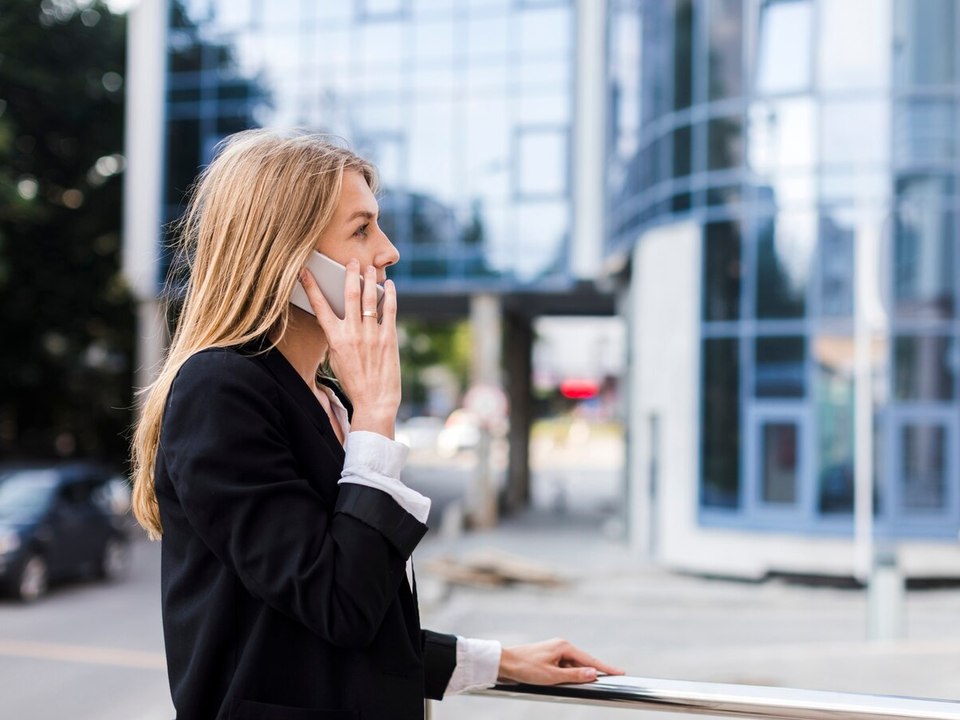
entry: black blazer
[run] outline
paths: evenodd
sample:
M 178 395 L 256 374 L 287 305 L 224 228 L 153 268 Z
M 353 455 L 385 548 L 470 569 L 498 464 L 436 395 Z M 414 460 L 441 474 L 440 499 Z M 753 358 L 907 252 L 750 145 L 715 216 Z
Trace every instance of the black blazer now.
M 163 626 L 169 677 L 178 720 L 245 720 L 422 719 L 425 696 L 440 699 L 456 664 L 456 637 L 420 630 L 416 592 L 410 590 L 404 565 L 427 529 L 384 492 L 356 484 L 338 485 L 345 454 L 317 398 L 277 349 L 256 355 L 257 346 L 200 351 L 185 362 L 168 396 L 155 468 L 155 485 L 163 527 L 161 576 Z

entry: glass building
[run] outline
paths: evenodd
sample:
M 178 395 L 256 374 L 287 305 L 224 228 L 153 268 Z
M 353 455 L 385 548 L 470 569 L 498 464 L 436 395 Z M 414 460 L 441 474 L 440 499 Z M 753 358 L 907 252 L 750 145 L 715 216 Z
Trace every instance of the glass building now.
M 571 222 L 570 151 L 573 108 L 574 14 L 573 0 L 277 0 L 171 0 L 169 11 L 164 217 L 169 221 L 179 216 L 184 192 L 223 136 L 253 126 L 302 126 L 334 132 L 379 166 L 384 186 L 381 223 L 403 256 L 393 275 L 401 292 L 441 288 L 511 288 L 545 284 L 563 287 L 569 278 L 567 256 Z
M 635 389 L 631 426 L 633 515 L 644 522 L 640 543 L 673 564 L 752 573 L 773 569 L 849 573 L 854 519 L 856 333 L 858 312 L 871 333 L 862 347 L 869 361 L 873 416 L 874 534 L 901 544 L 908 572 L 956 574 L 956 543 L 960 520 L 960 349 L 958 228 L 960 6 L 951 0 L 611 0 L 609 22 L 608 257 L 628 259 L 630 284 L 642 284 L 658 261 L 660 274 L 675 267 L 675 287 L 645 301 L 643 286 L 633 291 Z M 679 337 L 697 358 L 688 370 L 662 376 L 680 401 L 660 402 L 653 384 L 657 360 Z M 660 312 L 677 314 L 662 330 L 648 304 L 656 302 Z

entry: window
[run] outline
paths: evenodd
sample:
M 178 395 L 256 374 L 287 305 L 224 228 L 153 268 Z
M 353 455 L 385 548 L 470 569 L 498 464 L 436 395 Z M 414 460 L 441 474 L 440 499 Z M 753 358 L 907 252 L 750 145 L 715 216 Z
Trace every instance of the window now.
M 518 134 L 517 140 L 518 146 L 517 164 L 516 193 L 519 197 L 542 197 L 564 195 L 567 188 L 567 136 L 565 131 L 557 129 L 521 129 Z
M 896 310 L 898 317 L 933 318 L 949 318 L 954 316 L 956 300 L 956 240 L 955 213 L 941 210 L 935 203 L 927 202 L 907 205 L 898 215 L 895 230 L 893 267 Z
M 942 163 L 952 161 L 956 156 L 957 133 L 956 128 L 956 104 L 954 100 L 933 99 L 913 100 L 895 102 L 893 121 L 893 143 L 894 161 L 900 165 L 924 163 Z
M 944 507 L 947 472 L 947 428 L 941 423 L 906 423 L 901 429 L 902 466 L 900 475 L 902 483 L 902 505 L 906 510 L 938 510 Z
M 895 357 L 895 396 L 900 401 L 948 401 L 954 398 L 956 377 L 960 363 L 956 338 L 932 335 L 914 336 L 901 336 L 896 337 L 894 345 Z
M 812 9 L 809 0 L 763 0 L 760 8 L 759 33 L 756 63 L 756 88 L 759 93 L 772 94 L 802 91 L 809 88 L 811 76 L 811 51 Z
M 740 464 L 741 460 L 739 382 L 739 341 L 735 338 L 709 338 L 703 340 L 702 457 L 701 503 L 703 507 L 732 509 L 740 506 Z
M 788 336 L 784 337 L 757 337 L 755 341 L 755 382 L 754 395 L 759 398 L 803 398 L 806 394 L 806 369 L 805 365 L 806 343 L 804 336 Z
M 763 319 L 783 319 L 804 317 L 806 310 L 806 293 L 809 280 L 815 237 L 814 219 L 810 213 L 782 213 L 762 222 L 759 229 L 756 278 L 756 317 Z
M 693 85 L 694 6 L 692 0 L 675 0 L 674 31 L 674 109 L 679 110 L 690 106 L 692 101 Z
M 887 85 L 890 72 L 890 0 L 821 0 L 818 7 L 819 27 L 819 49 L 818 66 L 819 86 L 826 90 L 881 88 Z
M 710 101 L 738 97 L 742 94 L 743 0 L 714 0 L 708 4 L 709 20 L 709 31 L 708 93 Z
M 956 0 L 894 0 L 894 79 L 899 86 L 945 85 L 954 83 L 956 77 L 955 54 Z
M 708 170 L 723 170 L 740 166 L 743 162 L 743 131 L 742 122 L 739 117 L 727 117 L 708 121 L 707 128 L 708 153 L 707 158 Z
M 855 354 L 853 337 L 848 335 L 824 336 L 812 340 L 812 354 L 816 367 L 816 388 L 814 396 L 816 404 L 818 473 L 818 510 L 825 514 L 852 512 L 853 505 L 854 421 L 854 390 Z
M 704 235 L 704 294 L 703 317 L 705 321 L 720 321 L 737 320 L 740 316 L 741 258 L 741 241 L 739 224 L 734 222 L 715 222 L 706 224 Z
M 886 165 L 889 158 L 890 115 L 888 102 L 879 100 L 848 101 L 824 101 L 821 107 L 821 164 L 826 167 L 846 167 L 856 169 Z

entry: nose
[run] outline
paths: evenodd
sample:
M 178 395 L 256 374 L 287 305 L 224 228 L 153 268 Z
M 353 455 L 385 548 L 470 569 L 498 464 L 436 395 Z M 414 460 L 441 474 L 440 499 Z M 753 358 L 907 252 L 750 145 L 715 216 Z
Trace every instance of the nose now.
M 381 250 L 379 267 L 385 268 L 395 264 L 400 260 L 400 253 L 392 242 L 385 233 L 381 233 L 383 237 L 384 244 L 384 248 Z

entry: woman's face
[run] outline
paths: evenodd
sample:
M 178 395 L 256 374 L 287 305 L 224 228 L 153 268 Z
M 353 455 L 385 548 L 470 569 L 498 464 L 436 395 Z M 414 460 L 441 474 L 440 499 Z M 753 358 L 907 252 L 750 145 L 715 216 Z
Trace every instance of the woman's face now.
M 356 171 L 348 171 L 344 173 L 340 199 L 330 224 L 317 241 L 316 247 L 318 251 L 344 265 L 352 259 L 358 259 L 362 271 L 370 264 L 377 269 L 377 283 L 383 283 L 386 278 L 386 268 L 399 260 L 399 252 L 378 226 L 379 207 L 375 197 L 361 174 Z

